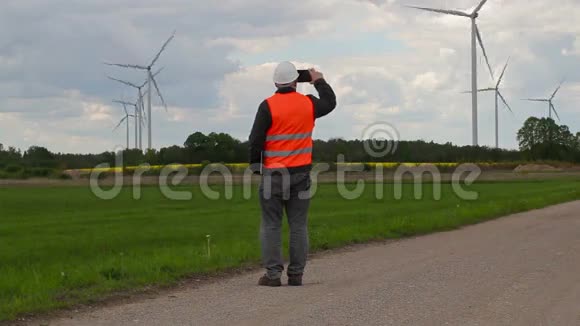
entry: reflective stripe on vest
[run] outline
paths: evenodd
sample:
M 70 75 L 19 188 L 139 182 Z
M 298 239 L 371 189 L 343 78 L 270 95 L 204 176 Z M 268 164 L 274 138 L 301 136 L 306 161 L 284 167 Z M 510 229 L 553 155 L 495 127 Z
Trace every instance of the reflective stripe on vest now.
M 265 157 L 287 157 L 295 155 L 303 154 L 312 153 L 312 149 L 310 146 L 309 148 L 305 148 L 297 150 L 291 151 L 265 151 L 264 154 Z
M 266 141 L 285 140 L 292 140 L 308 138 L 312 136 L 312 132 L 308 133 L 296 134 L 278 135 L 275 135 L 267 136 Z
M 263 163 L 266 168 L 294 167 L 308 165 L 312 163 L 312 134 L 314 126 L 314 108 L 311 100 L 306 96 L 296 92 L 290 93 L 278 93 L 267 99 L 268 106 L 271 114 L 272 123 L 267 133 L 265 146 L 263 154 L 264 159 Z

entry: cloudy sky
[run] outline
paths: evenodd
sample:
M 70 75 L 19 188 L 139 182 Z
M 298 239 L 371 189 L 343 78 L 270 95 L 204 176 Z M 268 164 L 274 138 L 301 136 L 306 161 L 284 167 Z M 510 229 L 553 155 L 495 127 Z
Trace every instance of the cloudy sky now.
M 471 96 L 460 92 L 470 89 L 470 25 L 468 19 L 420 12 L 408 9 L 403 5 L 419 5 L 472 10 L 479 0 L 302 0 L 298 1 L 244 0 L 195 1 L 187 0 L 2 0 L 0 4 L 0 143 L 25 149 L 32 145 L 40 145 L 59 152 L 101 152 L 125 143 L 124 130 L 111 131 L 123 116 L 121 108 L 110 101 L 115 98 L 135 100 L 135 92 L 107 79 L 109 75 L 140 83 L 146 76 L 141 72 L 103 66 L 102 61 L 147 64 L 168 36 L 176 29 L 176 37 L 158 62 L 158 68 L 166 67 L 157 80 L 169 106 L 168 113 L 156 101 L 153 113 L 154 148 L 181 143 L 191 132 L 227 132 L 242 140 L 247 139 L 258 104 L 274 91 L 271 76 L 276 63 L 285 60 L 293 61 L 301 68 L 318 67 L 337 92 L 339 106 L 335 113 L 317 122 L 316 138 L 360 138 L 365 127 L 381 120 L 396 126 L 403 140 L 419 139 L 466 144 L 471 143 Z M 498 74 L 508 57 L 512 58 L 504 81 L 503 92 L 514 110 L 513 115 L 501 106 L 501 145 L 510 149 L 518 146 L 514 135 L 527 117 L 547 115 L 547 105 L 520 101 L 523 97 L 549 97 L 563 77 L 566 81 L 555 101 L 563 123 L 580 132 L 580 32 L 578 0 L 489 0 L 481 12 L 479 24 L 493 68 Z M 493 145 L 493 93 L 480 95 L 480 144 Z M 479 51 L 479 84 L 488 88 L 493 83 Z M 299 90 L 309 93 L 316 92 L 309 84 Z

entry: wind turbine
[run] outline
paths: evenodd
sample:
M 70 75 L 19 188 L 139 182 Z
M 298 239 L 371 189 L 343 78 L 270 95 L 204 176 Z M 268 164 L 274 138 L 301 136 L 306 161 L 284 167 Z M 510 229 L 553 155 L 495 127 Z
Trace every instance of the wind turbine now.
M 142 122 L 138 126 L 138 134 L 136 142 L 137 143 L 136 148 L 142 150 L 142 124 L 144 120 L 142 114 L 145 113 L 144 101 L 143 100 L 144 95 L 142 89 L 148 84 L 148 78 L 144 83 L 140 85 L 136 85 L 136 84 L 109 76 L 106 77 L 110 79 L 118 82 L 133 88 L 137 89 L 138 93 L 137 105 L 139 105 L 139 110 L 136 110 L 136 119 Z M 164 69 L 163 67 L 157 71 L 152 77 L 155 77 Z
M 141 125 L 143 122 L 142 117 L 140 113 L 141 109 L 138 102 L 134 103 L 128 102 L 129 101 L 117 100 L 113 100 L 114 103 L 122 104 L 126 112 L 127 112 L 126 106 L 133 106 L 135 110 L 135 114 L 130 116 L 135 118 L 135 148 L 139 149 L 138 144 L 138 138 L 140 138 L 139 134 L 139 130 L 141 130 Z
M 487 88 L 478 90 L 478 92 L 484 92 L 493 91 L 495 94 L 495 147 L 499 149 L 499 111 L 498 104 L 500 98 L 509 111 L 513 113 L 513 111 L 502 94 L 500 90 L 500 86 L 505 73 L 509 63 L 509 57 L 503 69 L 501 74 L 496 83 L 494 87 Z M 470 92 L 463 92 L 466 93 L 472 93 Z
M 450 10 L 438 9 L 414 6 L 408 6 L 406 7 L 427 11 L 450 15 L 465 17 L 471 19 L 471 50 L 472 72 L 472 131 L 473 145 L 478 146 L 478 98 L 477 75 L 477 42 L 479 42 L 489 70 L 493 77 L 493 72 L 489 63 L 488 57 L 486 52 L 476 20 L 479 16 L 479 12 L 488 0 L 482 0 L 476 8 L 470 13 L 454 10 Z
M 549 107 L 549 118 L 552 118 L 552 110 L 557 117 L 559 121 L 560 119 L 559 115 L 553 104 L 553 100 L 560 89 L 564 82 L 565 81 L 562 81 L 553 93 L 551 97 L 546 99 L 531 99 L 533 98 L 527 99 L 523 99 L 527 101 L 542 102 L 547 102 Z
M 166 41 L 163 45 L 160 50 L 153 59 L 149 65 L 145 66 L 142 65 L 124 64 L 111 63 L 105 62 L 106 65 L 123 67 L 124 68 L 129 68 L 146 71 L 147 75 L 147 84 L 148 88 L 147 92 L 148 104 L 148 113 L 147 111 L 148 119 L 148 149 L 152 149 L 152 112 L 151 114 L 152 106 L 151 93 L 152 83 L 155 88 L 158 95 L 166 111 L 167 111 L 167 106 L 152 72 L 152 68 L 160 57 L 168 45 L 175 36 L 175 31 Z
M 125 116 L 120 120 L 118 124 L 113 130 L 114 131 L 124 122 L 126 122 L 126 149 L 129 149 L 129 117 L 133 117 L 133 115 L 130 115 L 127 110 L 126 105 L 120 101 L 115 101 L 115 102 L 123 104 L 123 107 L 125 112 Z

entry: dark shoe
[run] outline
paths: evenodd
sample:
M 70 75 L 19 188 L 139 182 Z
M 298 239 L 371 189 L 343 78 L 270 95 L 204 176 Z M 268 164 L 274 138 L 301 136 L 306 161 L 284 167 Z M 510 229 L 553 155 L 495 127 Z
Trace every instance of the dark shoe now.
M 302 284 L 302 274 L 296 274 L 294 275 L 288 275 L 288 285 L 291 286 L 301 286 Z
M 266 274 L 259 279 L 258 285 L 262 286 L 277 287 L 282 286 L 281 281 L 278 277 L 278 279 L 270 279 Z

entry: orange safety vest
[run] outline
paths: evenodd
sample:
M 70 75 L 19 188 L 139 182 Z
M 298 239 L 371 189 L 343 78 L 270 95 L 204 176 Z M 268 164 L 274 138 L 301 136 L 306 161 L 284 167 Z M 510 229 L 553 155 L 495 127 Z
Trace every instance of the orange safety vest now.
M 280 168 L 288 168 L 308 165 L 312 163 L 312 145 L 313 147 L 312 135 L 315 120 L 313 103 L 308 97 L 296 92 L 283 94 L 279 92 L 267 99 L 268 106 L 271 114 L 272 121 L 271 126 L 267 132 L 267 136 L 263 156 L 263 161 L 264 167 L 273 169 Z

